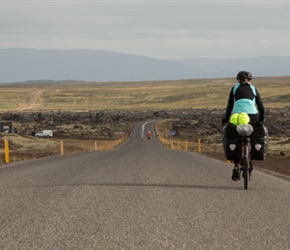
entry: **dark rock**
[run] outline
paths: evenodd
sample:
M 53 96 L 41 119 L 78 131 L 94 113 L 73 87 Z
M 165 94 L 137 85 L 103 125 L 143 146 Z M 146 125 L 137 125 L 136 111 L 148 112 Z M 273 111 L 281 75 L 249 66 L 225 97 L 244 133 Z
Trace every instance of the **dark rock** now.
M 180 136 L 195 139 L 201 136 L 208 136 L 216 134 L 221 134 L 222 126 L 221 120 L 224 116 L 225 110 L 217 109 L 194 109 L 165 110 L 108 110 L 79 112 L 75 111 L 15 111 L 4 112 L 0 113 L 0 121 L 12 121 L 15 133 L 26 135 L 30 135 L 35 132 L 45 129 L 49 129 L 53 130 L 55 136 L 63 136 L 67 137 L 76 136 L 87 138 L 97 137 L 107 138 L 111 138 L 118 134 L 129 134 L 132 127 L 136 122 L 143 121 L 161 119 L 176 119 L 172 124 L 172 130 L 176 131 L 176 136 Z M 273 108 L 267 110 L 267 115 L 265 124 L 268 129 L 270 136 L 285 137 L 290 137 L 290 117 L 287 115 L 290 111 L 290 106 L 283 108 Z

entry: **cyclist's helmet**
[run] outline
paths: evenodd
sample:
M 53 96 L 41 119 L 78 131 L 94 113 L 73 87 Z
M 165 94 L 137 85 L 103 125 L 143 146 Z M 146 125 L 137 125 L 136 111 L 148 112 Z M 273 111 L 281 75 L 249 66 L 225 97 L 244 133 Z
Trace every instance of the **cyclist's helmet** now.
M 247 71 L 242 71 L 238 72 L 238 73 L 236 77 L 237 80 L 241 81 L 245 81 L 246 79 L 248 80 L 252 80 L 252 78 L 253 78 L 251 73 Z

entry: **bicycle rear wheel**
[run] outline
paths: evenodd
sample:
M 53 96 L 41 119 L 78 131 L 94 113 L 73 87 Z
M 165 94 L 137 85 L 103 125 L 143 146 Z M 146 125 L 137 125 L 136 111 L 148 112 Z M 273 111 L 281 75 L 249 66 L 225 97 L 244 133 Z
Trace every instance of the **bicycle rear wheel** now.
M 249 177 L 249 168 L 250 170 L 248 155 L 249 157 L 249 149 L 247 144 L 244 144 L 244 149 L 243 166 L 243 171 L 242 175 L 244 180 L 244 187 L 246 191 L 248 189 Z

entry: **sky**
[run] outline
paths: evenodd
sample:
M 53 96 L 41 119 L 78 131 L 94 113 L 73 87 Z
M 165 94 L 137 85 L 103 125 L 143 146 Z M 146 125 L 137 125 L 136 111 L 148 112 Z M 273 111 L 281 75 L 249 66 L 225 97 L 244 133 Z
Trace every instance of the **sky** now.
M 108 0 L 104 1 L 93 0 L 73 1 L 61 0 L 57 1 L 49 0 L 22 1 L 10 0 L 6 1 L 0 0 L 0 48 L 64 49 L 81 49 L 106 50 L 163 59 L 205 58 L 249 58 L 267 55 L 290 56 L 290 0 L 281 1 L 277 0 L 269 1 L 264 0 L 256 1 L 237 1 L 233 0 L 221 1 L 192 0 L 184 1 L 132 0 L 124 1 L 118 0 L 112 1 Z

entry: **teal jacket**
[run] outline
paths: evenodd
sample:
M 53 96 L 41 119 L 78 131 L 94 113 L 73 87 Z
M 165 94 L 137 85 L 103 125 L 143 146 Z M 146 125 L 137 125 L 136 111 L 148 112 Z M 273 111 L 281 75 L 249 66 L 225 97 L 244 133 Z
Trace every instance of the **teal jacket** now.
M 246 83 L 246 82 L 236 84 L 232 89 L 229 95 L 228 104 L 226 110 L 226 114 L 225 119 L 228 121 L 230 118 L 231 114 L 244 112 L 251 116 L 252 115 L 257 115 L 259 121 L 264 121 L 265 119 L 265 109 L 262 102 L 259 94 L 256 88 L 251 84 Z

